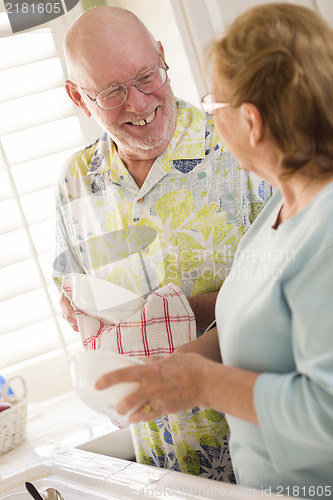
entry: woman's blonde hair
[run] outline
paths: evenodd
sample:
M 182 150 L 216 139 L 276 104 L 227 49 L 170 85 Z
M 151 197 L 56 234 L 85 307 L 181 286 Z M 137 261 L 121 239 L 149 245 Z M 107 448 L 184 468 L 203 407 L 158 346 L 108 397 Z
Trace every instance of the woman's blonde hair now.
M 307 8 L 290 4 L 276 3 L 254 7 L 236 19 L 223 38 L 213 43 L 210 51 L 217 77 L 224 82 L 228 100 L 233 106 L 239 106 L 244 102 L 251 102 L 257 106 L 265 123 L 269 128 L 276 144 L 282 153 L 284 171 L 291 174 L 306 165 L 312 163 L 316 164 L 322 172 L 333 169 L 333 31 L 319 15 Z

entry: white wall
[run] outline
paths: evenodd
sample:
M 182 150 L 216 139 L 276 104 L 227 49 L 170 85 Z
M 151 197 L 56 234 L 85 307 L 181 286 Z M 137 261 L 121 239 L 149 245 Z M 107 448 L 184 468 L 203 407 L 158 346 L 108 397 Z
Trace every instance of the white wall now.
M 123 7 L 133 12 L 142 20 L 149 30 L 157 40 L 162 42 L 165 50 L 166 61 L 170 68 L 169 73 L 173 90 L 176 96 L 199 106 L 203 88 L 198 86 L 197 80 L 202 78 L 200 72 L 196 73 L 197 69 L 196 65 L 191 64 L 190 60 L 193 53 L 190 41 L 185 30 L 181 31 L 183 21 L 177 13 L 172 1 L 168 0 L 107 0 L 107 4 Z
M 166 58 L 170 68 L 170 75 L 173 88 L 176 95 L 197 105 L 201 104 L 200 99 L 209 89 L 210 85 L 204 73 L 204 63 L 207 46 L 213 37 L 221 35 L 232 21 L 241 13 L 255 5 L 274 2 L 276 0 L 106 0 L 107 4 L 119 6 L 132 11 L 144 22 L 156 39 L 162 41 L 165 48 Z M 303 5 L 319 12 L 333 27 L 333 0 L 284 0 L 288 3 Z
M 198 63 L 202 65 L 207 46 L 207 44 L 213 37 L 222 35 L 225 30 L 232 21 L 240 14 L 249 8 L 259 4 L 272 3 L 276 0 L 173 0 L 172 4 L 178 8 L 181 6 L 193 46 L 186 48 L 190 51 L 194 49 L 196 51 Z M 333 26 L 333 0 L 284 0 L 287 3 L 306 6 L 318 12 Z

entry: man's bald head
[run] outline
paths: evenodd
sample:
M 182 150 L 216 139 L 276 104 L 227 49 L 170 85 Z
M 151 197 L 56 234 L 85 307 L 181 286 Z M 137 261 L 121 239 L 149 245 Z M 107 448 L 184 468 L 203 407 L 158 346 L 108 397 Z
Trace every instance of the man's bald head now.
M 131 43 L 135 46 L 136 42 L 140 40 L 146 40 L 158 51 L 159 47 L 158 44 L 146 27 L 135 14 L 127 10 L 118 7 L 104 6 L 99 6 L 88 10 L 76 20 L 69 29 L 64 42 L 64 47 L 67 66 L 70 79 L 75 81 L 77 74 L 81 67 L 85 72 L 90 63 L 96 60 L 96 57 L 108 47 L 108 51 L 119 52 L 124 44 Z
M 96 7 L 87 11 L 69 29 L 65 42 L 65 51 L 70 79 L 65 82 L 66 92 L 72 100 L 88 117 L 92 116 L 95 120 L 108 134 L 117 146 L 119 155 L 124 162 L 134 158 L 144 161 L 153 160 L 165 150 L 170 143 L 175 130 L 177 117 L 177 105 L 166 72 L 168 68 L 164 60 L 164 51 L 161 42 L 156 42 L 145 26 L 132 12 L 119 8 L 109 7 Z M 96 98 L 101 92 L 116 88 L 123 92 L 126 84 L 123 104 L 105 110 L 96 102 Z M 157 90 L 145 93 L 136 82 L 137 78 L 148 73 L 156 76 L 159 82 Z

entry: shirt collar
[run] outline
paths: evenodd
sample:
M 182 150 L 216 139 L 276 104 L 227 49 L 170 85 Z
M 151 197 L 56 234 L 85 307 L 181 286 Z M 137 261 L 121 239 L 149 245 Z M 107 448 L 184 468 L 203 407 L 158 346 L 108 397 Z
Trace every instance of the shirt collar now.
M 160 156 L 163 166 L 173 160 L 200 158 L 205 158 L 205 128 L 206 122 L 200 110 L 185 101 L 177 100 L 177 122 L 175 132 L 167 149 Z M 90 163 L 87 174 L 95 174 L 110 171 L 110 179 L 115 182 L 130 176 L 125 166 L 119 156 L 115 144 L 105 132 L 98 142 L 94 155 Z
M 205 133 L 206 119 L 204 119 L 201 111 L 189 103 L 179 100 L 177 102 L 178 108 L 176 129 L 172 139 L 167 149 L 170 160 L 176 160 L 198 158 L 205 158 Z

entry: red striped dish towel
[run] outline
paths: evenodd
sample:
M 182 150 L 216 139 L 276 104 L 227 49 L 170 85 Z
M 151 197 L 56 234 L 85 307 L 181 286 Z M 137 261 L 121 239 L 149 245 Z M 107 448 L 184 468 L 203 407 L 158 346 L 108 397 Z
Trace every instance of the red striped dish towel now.
M 72 304 L 76 313 L 79 330 L 83 344 L 86 349 L 102 349 L 125 355 L 138 357 L 167 355 L 173 353 L 176 348 L 195 339 L 196 335 L 196 325 L 194 315 L 185 295 L 178 287 L 171 283 L 153 292 L 147 299 L 146 303 L 136 312 L 124 321 L 115 325 L 111 325 L 87 315 L 76 308 L 72 301 L 71 292 L 71 279 L 69 275 L 63 278 L 63 291 Z

